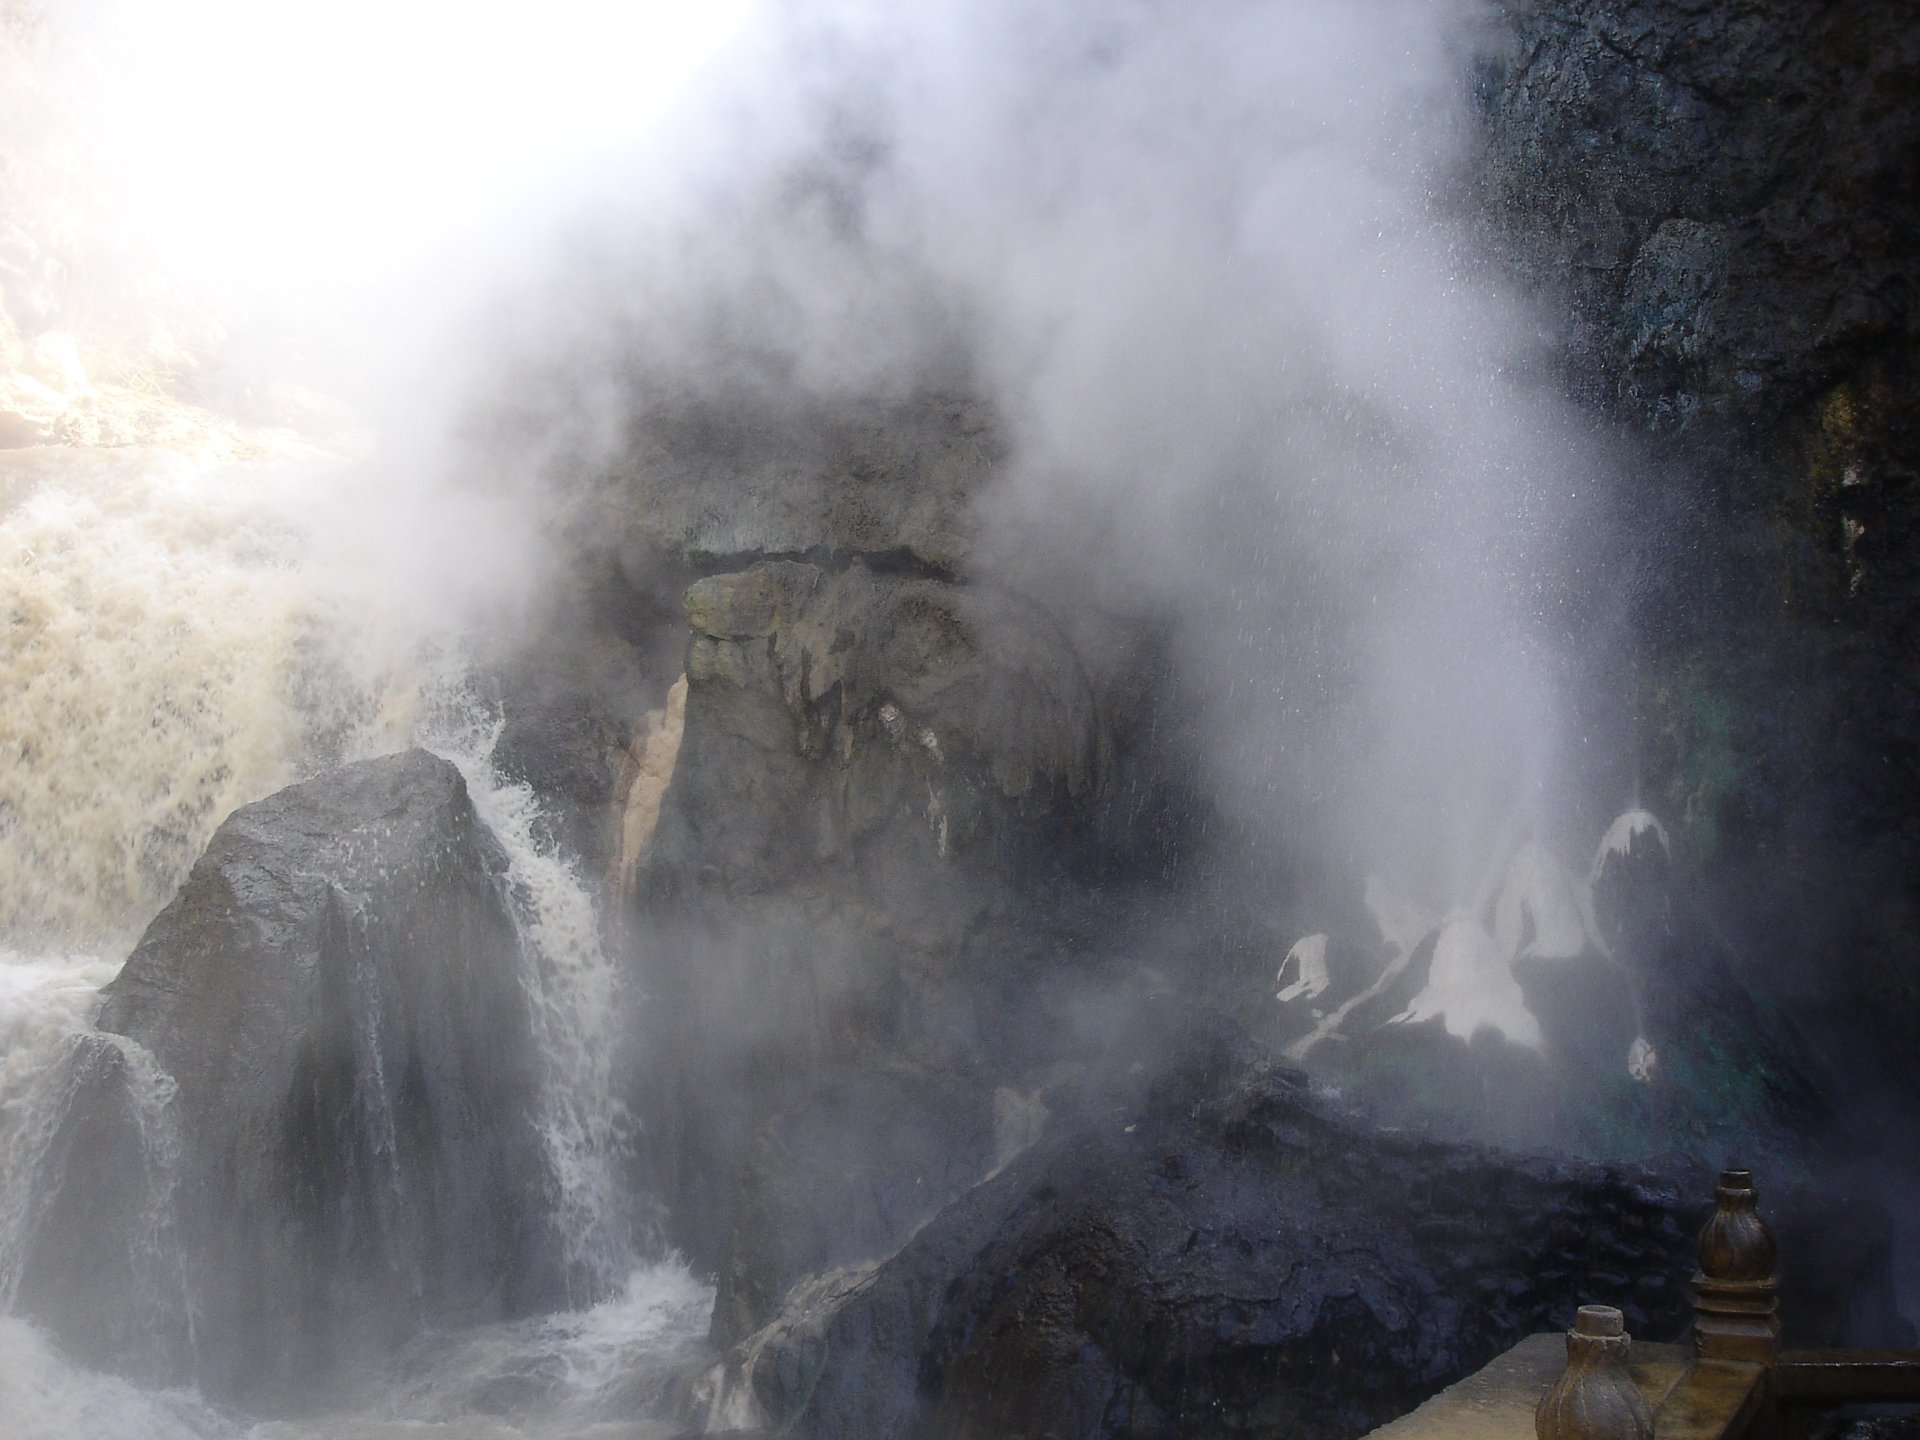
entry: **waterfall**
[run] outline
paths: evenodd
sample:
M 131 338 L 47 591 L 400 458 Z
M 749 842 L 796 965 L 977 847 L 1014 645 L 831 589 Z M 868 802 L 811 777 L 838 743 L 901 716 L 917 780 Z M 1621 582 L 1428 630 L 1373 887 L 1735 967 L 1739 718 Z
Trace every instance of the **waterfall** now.
M 702 1338 L 713 1292 L 673 1256 L 646 1261 L 650 1245 L 622 1163 L 632 1124 L 612 1085 L 620 990 L 614 964 L 602 943 L 594 901 L 573 860 L 544 839 L 540 809 L 529 787 L 501 777 L 490 760 L 502 719 L 476 700 L 460 666 L 448 659 L 425 685 L 420 736 L 461 769 L 477 812 L 508 857 L 505 884 L 522 941 L 522 977 L 544 1062 L 543 1137 L 555 1176 L 555 1223 L 565 1239 L 573 1311 L 451 1336 L 424 1336 L 383 1375 L 368 1377 L 354 1421 L 370 1436 L 403 1434 L 421 1423 L 456 1423 L 484 1413 L 499 1436 L 543 1436 L 642 1411 L 667 1393 L 671 1376 Z M 139 1234 L 127 1237 L 137 1279 L 125 1297 L 132 1330 L 165 1331 L 160 1321 L 191 1306 L 191 1286 L 169 1237 L 178 1145 L 171 1126 L 172 1083 L 135 1042 L 90 1028 L 99 989 L 118 969 L 114 959 L 0 954 L 0 1400 L 31 1440 L 63 1438 L 84 1417 L 96 1434 L 131 1437 L 326 1436 L 341 1419 L 253 1426 L 188 1392 L 152 1388 L 80 1368 L 54 1350 L 37 1327 L 12 1315 L 24 1240 L 37 1222 L 34 1178 L 102 1052 L 118 1061 L 147 1155 Z M 493 1415 L 502 1383 L 525 1390 L 525 1413 L 503 1420 Z
M 221 820 L 236 807 L 331 762 L 404 745 L 412 701 L 405 637 L 391 634 L 355 593 L 361 578 L 311 563 L 308 506 L 341 482 L 335 471 L 139 449 L 105 453 L 49 449 L 0 453 L 0 615 L 7 616 L 7 644 L 0 652 L 0 731 L 18 759 L 0 768 L 0 942 L 37 950 L 122 954 L 170 896 Z
M 602 941 L 599 915 L 575 860 L 543 837 L 539 805 L 530 786 L 501 777 L 491 759 L 504 719 L 477 701 L 462 678 L 449 674 L 426 709 L 423 742 L 461 769 L 476 811 L 508 856 L 510 901 L 521 939 L 522 980 L 545 1065 L 543 1135 L 559 1191 L 559 1222 L 567 1251 L 570 1291 L 576 1303 L 596 1301 L 616 1292 L 636 1264 L 637 1205 L 628 1190 L 622 1164 L 635 1122 L 614 1089 L 614 1056 L 622 1007 L 618 972 Z

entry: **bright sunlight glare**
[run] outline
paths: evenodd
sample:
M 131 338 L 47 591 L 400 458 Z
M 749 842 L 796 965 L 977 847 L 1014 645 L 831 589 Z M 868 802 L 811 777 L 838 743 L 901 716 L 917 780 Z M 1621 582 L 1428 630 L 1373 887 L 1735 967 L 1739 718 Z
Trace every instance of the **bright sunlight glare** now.
M 84 162 L 96 168 L 123 249 L 201 291 L 239 302 L 388 282 L 465 228 L 490 223 L 644 139 L 746 22 L 753 0 L 354 0 L 48 0 L 44 10 L 55 28 L 60 80 L 79 132 Z

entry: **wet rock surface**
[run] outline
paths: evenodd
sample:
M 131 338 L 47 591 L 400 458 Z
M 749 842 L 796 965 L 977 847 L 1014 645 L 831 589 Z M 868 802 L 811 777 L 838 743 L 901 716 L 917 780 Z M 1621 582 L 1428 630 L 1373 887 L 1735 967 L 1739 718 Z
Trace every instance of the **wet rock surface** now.
M 1673 1176 L 1504 1155 L 1366 1128 L 1309 1094 L 1297 1073 L 1256 1064 L 1223 1081 L 1213 1057 L 1154 1085 L 1127 1104 L 1081 1113 L 930 1222 L 902 1249 L 756 1351 L 751 1341 L 736 1357 L 774 1428 L 795 1435 L 917 1437 L 1247 1434 L 1261 1437 L 1355 1435 L 1401 1412 L 1529 1332 L 1564 1326 L 1577 1303 L 1598 1298 L 1622 1305 L 1636 1334 L 1670 1337 L 1685 1324 L 1687 1268 L 1698 1207 Z
M 29 1312 L 44 1314 L 81 1354 L 111 1352 L 119 1328 L 104 1289 L 124 1278 L 123 1306 L 160 1291 L 170 1326 L 193 1331 L 164 1337 L 167 1351 L 214 1358 L 195 1373 L 208 1392 L 248 1399 L 313 1395 L 342 1369 L 430 1326 L 492 1320 L 555 1304 L 565 1295 L 565 1270 L 549 1217 L 553 1181 L 537 1128 L 540 1075 L 503 881 L 506 860 L 475 814 L 458 770 L 421 750 L 347 766 L 236 811 L 108 988 L 71 1125 L 78 1128 L 41 1236 L 49 1275 L 91 1273 L 104 1293 L 81 1298 L 22 1287 Z M 155 1183 L 171 1186 L 173 1273 L 155 1277 L 138 1213 L 99 1227 L 93 1211 L 152 1196 Z M 126 1070 L 123 1036 L 166 1077 L 155 1128 L 125 1124 L 126 1105 L 99 1067 Z M 112 1257 L 116 1240 L 124 1258 L 69 1271 L 60 1254 L 91 1245 Z
M 1149 1038 L 1177 1058 L 1149 1076 L 1109 1067 L 1049 1093 L 1059 1118 L 993 1176 L 932 1217 L 896 1254 L 796 1283 L 774 1321 L 730 1352 L 722 1370 L 778 1434 L 905 1437 L 1178 1436 L 1215 1433 L 1338 1440 L 1396 1417 L 1533 1332 L 1564 1329 L 1580 1303 L 1617 1304 L 1642 1339 L 1681 1340 L 1690 1321 L 1696 1233 L 1710 1211 L 1710 1171 L 1674 1157 L 1646 1167 L 1593 1164 L 1446 1142 L 1414 1129 L 1379 1129 L 1215 1019 L 1165 999 L 1118 1039 L 1108 1060 L 1139 1052 Z M 1910 1338 L 1887 1291 L 1887 1213 L 1834 1183 L 1771 1194 L 1765 1207 L 1792 1262 L 1790 1343 L 1834 1344 L 1848 1328 L 1899 1344 Z
M 915 574 L 887 573 L 856 560 L 843 571 L 781 560 L 700 581 L 688 591 L 688 736 L 662 826 L 655 868 L 699 866 L 710 884 L 761 892 L 824 869 L 853 875 L 861 887 L 884 889 L 899 911 L 942 909 L 937 897 L 904 892 L 959 889 L 941 878 L 950 868 L 1023 876 L 1036 866 L 1059 868 L 1071 858 L 1072 824 L 1099 782 L 1103 739 L 1090 682 L 1069 643 L 1043 612 L 1011 596 Z
M 844 1266 L 862 1264 L 892 1252 L 906 1236 L 986 1175 L 997 1157 L 991 1089 L 955 1083 L 952 1077 L 897 1063 L 849 1073 L 810 1087 L 759 1128 L 738 1172 L 730 1229 L 719 1274 L 711 1338 L 722 1347 L 740 1342 L 774 1318 L 795 1284 Z
M 564 638 L 548 637 L 500 669 L 496 684 L 503 723 L 490 758 L 504 778 L 529 785 L 540 801 L 541 840 L 576 860 L 586 876 L 604 876 L 616 859 L 615 809 L 621 775 L 639 724 L 650 708 L 659 708 L 670 679 L 642 670 L 633 649 L 610 635 Z
M 1582 392 L 1666 433 L 1717 414 L 1760 415 L 1803 402 L 1878 346 L 1910 344 L 1916 258 L 1905 238 L 1920 195 L 1912 165 L 1920 131 L 1910 103 L 1920 72 L 1920 44 L 1907 15 L 1861 0 L 1814 8 L 1773 0 L 1633 0 L 1599 9 L 1552 0 L 1510 0 L 1496 57 L 1481 80 L 1488 139 L 1484 178 L 1515 253 L 1529 274 L 1569 304 L 1566 358 Z
M 1920 1435 L 1920 1415 L 1834 1419 L 1820 1426 L 1813 1432 L 1815 1440 L 1913 1440 Z

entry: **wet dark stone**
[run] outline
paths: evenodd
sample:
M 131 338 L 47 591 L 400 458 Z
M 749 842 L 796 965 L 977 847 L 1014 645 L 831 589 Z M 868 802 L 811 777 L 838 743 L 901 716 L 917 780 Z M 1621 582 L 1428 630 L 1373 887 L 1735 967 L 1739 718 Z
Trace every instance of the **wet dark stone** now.
M 475 814 L 457 769 L 419 750 L 343 767 L 239 810 L 227 821 L 108 989 L 97 1026 L 138 1044 L 178 1087 L 164 1111 L 172 1142 L 173 1286 L 158 1293 L 175 1327 L 192 1314 L 193 1375 L 211 1394 L 267 1401 L 314 1399 L 355 1362 L 380 1355 L 424 1327 L 496 1320 L 548 1307 L 564 1297 L 567 1280 L 550 1214 L 554 1183 L 536 1125 L 540 1074 L 504 883 L 505 857 Z M 84 1193 L 101 1166 L 138 1173 L 153 1135 L 117 1121 L 125 1103 L 107 1098 L 71 1109 L 61 1186 Z M 49 1277 L 60 1279 L 81 1247 L 125 1248 L 128 1217 L 110 1206 L 56 1216 L 37 1241 Z M 113 1349 L 117 1327 L 108 1296 L 82 1294 L 34 1310 L 89 1354 Z M 146 1276 L 138 1297 L 166 1278 Z
M 813 1323 L 788 1327 L 760 1357 L 754 1376 L 764 1412 L 793 1436 L 984 1437 L 1171 1437 L 1210 1433 L 1337 1440 L 1384 1422 L 1533 1330 L 1563 1328 L 1580 1302 L 1618 1303 L 1636 1335 L 1674 1339 L 1685 1325 L 1696 1206 L 1686 1183 L 1664 1173 L 1509 1155 L 1371 1129 L 1309 1094 L 1297 1073 L 1255 1065 L 1224 1085 L 1209 1062 L 1152 1087 L 1137 1108 L 1083 1114 L 945 1210 Z
M 996 1155 L 991 1093 L 981 1086 L 905 1064 L 814 1078 L 757 1132 L 733 1189 L 731 1224 L 718 1281 L 711 1338 L 721 1347 L 739 1342 L 772 1318 L 790 1287 L 808 1275 L 889 1253 L 921 1223 L 988 1172 Z
M 985 1168 L 972 1135 L 993 1094 L 983 1032 L 1015 1028 L 993 989 L 1047 948 L 1048 908 L 1087 854 L 1107 744 L 1095 695 L 1072 645 L 1047 616 L 1014 597 L 859 558 L 841 567 L 782 560 L 705 578 L 688 589 L 686 732 L 636 893 L 636 987 L 650 997 L 636 1019 L 634 1095 L 673 1244 L 722 1276 L 724 1311 L 751 1295 L 742 1312 L 756 1325 L 788 1274 L 787 1260 L 742 1262 L 737 1238 L 763 1228 L 746 1216 L 769 1202 L 792 1222 L 795 1264 L 830 1227 L 875 1238 L 881 1216 L 890 1246 L 919 1215 L 920 1197 L 838 1199 L 820 1174 L 821 1217 L 808 1218 L 764 1188 L 799 1184 L 800 1167 L 766 1170 L 768 1137 L 791 1128 L 833 1154 L 838 1141 L 808 1107 L 836 1108 L 834 1093 L 910 1075 L 899 1095 L 860 1103 L 853 1133 L 872 1137 L 871 1159 L 923 1176 L 943 1197 Z M 909 1121 L 891 1113 L 910 1096 L 925 1112 Z
M 1811 1440 L 1920 1440 L 1920 1415 L 1901 1416 L 1833 1417 L 1819 1425 L 1812 1431 Z

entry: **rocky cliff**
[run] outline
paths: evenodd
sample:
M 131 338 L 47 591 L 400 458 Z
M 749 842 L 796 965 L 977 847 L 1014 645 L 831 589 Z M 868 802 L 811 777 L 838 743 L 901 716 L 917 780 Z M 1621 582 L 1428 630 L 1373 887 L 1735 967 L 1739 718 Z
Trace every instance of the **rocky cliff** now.
M 1503 7 L 1500 42 L 1478 81 L 1485 156 L 1476 178 L 1505 259 L 1560 316 L 1559 357 L 1569 391 L 1615 427 L 1636 457 L 1616 592 L 1632 611 L 1642 798 L 1674 821 L 1689 859 L 1716 889 L 1742 949 L 1825 1035 L 1874 1034 L 1883 1060 L 1912 1045 L 1920 995 L 1907 955 L 1917 919 L 1913 817 L 1920 784 L 1911 737 L 1920 729 L 1912 653 L 1920 607 L 1920 560 L 1913 513 L 1920 430 L 1913 400 L 1919 322 L 1920 32 L 1899 9 L 1859 2 L 1813 7 L 1759 0 L 1578 5 L 1524 0 Z

